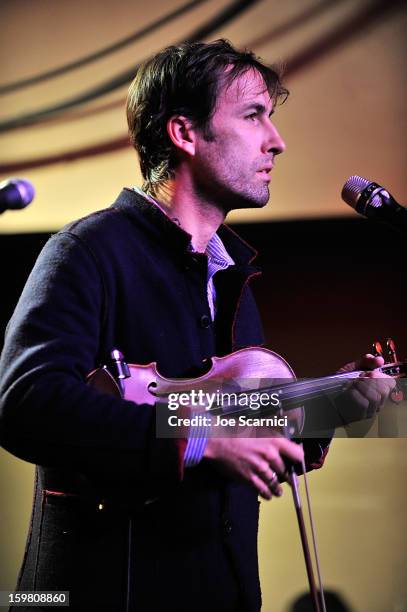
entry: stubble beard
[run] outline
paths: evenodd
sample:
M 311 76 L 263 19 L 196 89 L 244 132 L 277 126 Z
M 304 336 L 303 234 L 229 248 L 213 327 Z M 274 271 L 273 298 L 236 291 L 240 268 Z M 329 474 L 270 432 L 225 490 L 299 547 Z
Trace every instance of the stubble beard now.
M 244 174 L 238 177 L 234 176 L 225 177 L 225 192 L 224 203 L 228 212 L 234 209 L 250 209 L 263 208 L 268 203 L 270 195 L 268 183 L 256 177 L 255 171 L 249 173 L 245 180 Z
M 247 209 L 263 208 L 268 202 L 270 196 L 269 189 L 269 183 L 260 178 L 256 173 L 259 160 L 253 161 L 253 167 L 243 167 L 241 157 L 234 158 L 226 154 L 225 150 L 218 150 L 216 155 L 212 157 L 211 163 L 206 167 L 212 169 L 208 172 L 204 172 L 198 180 L 200 184 L 198 188 L 202 196 L 226 214 L 235 209 Z M 212 143 L 216 143 L 217 139 L 212 133 L 210 138 L 205 140 Z M 225 157 L 229 158 L 229 163 L 225 165 Z

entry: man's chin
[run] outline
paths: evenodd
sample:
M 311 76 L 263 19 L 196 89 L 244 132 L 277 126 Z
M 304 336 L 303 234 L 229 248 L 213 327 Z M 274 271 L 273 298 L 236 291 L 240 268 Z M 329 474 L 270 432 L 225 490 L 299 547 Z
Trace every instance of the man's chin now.
M 270 195 L 267 187 L 265 191 L 261 193 L 241 194 L 236 198 L 233 208 L 236 209 L 260 209 L 264 207 L 268 204 Z

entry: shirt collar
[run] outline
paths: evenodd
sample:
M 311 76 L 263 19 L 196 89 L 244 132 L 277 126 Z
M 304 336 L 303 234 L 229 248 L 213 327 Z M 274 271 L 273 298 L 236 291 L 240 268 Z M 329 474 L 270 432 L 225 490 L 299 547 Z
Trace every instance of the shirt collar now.
M 182 252 L 187 251 L 192 237 L 156 206 L 152 206 L 146 198 L 132 188 L 124 187 L 112 205 L 112 209 L 120 211 L 139 227 L 143 227 L 151 236 L 155 235 L 162 243 L 166 243 L 169 248 Z M 257 255 L 257 251 L 246 242 L 232 229 L 223 223 L 216 232 L 224 244 L 226 250 L 234 260 L 236 266 L 241 270 L 246 269 L 247 273 L 260 270 L 252 265 Z
M 236 263 L 234 261 L 227 251 L 220 237 L 215 233 L 209 240 L 205 253 L 209 260 L 220 267 L 225 268 Z M 149 195 L 144 192 L 141 188 L 134 186 L 132 189 L 151 203 L 157 207 L 169 218 L 173 220 L 163 206 L 161 206 L 159 202 Z M 188 250 L 194 251 L 194 249 L 191 242 Z

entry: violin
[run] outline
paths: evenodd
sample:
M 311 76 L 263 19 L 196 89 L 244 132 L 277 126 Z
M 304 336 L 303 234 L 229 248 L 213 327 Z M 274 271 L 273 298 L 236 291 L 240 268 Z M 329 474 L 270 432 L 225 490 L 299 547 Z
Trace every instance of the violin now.
M 270 350 L 260 347 L 243 348 L 224 357 L 212 357 L 209 361 L 209 368 L 203 375 L 193 378 L 166 378 L 159 373 L 156 363 L 144 365 L 127 364 L 119 350 L 115 349 L 111 352 L 112 364 L 92 371 L 88 376 L 87 383 L 103 392 L 133 401 L 138 404 L 154 405 L 158 402 L 166 403 L 170 410 L 175 409 L 168 400 L 178 398 L 177 407 L 188 405 L 192 410 L 196 406 L 196 413 L 207 413 L 212 416 L 224 414 L 230 417 L 244 417 L 255 412 L 257 416 L 273 413 L 287 415 L 288 433 L 292 436 L 302 432 L 305 417 L 304 404 L 317 399 L 335 397 L 349 386 L 350 381 L 360 377 L 364 371 L 358 370 L 321 377 L 297 380 L 291 367 L 281 356 Z M 391 354 L 393 359 L 380 368 L 382 372 L 395 378 L 405 377 L 407 370 L 407 364 L 397 360 L 393 341 L 389 338 L 388 345 L 394 348 Z M 374 343 L 374 354 L 383 356 L 383 351 L 379 342 Z M 400 401 L 400 391 L 392 393 L 393 401 Z M 227 395 L 227 405 L 220 401 Z M 198 397 L 200 401 L 190 401 Z
M 239 350 L 224 357 L 212 357 L 204 374 L 194 378 L 166 378 L 159 373 L 156 363 L 145 365 L 127 364 L 119 350 L 115 349 L 111 352 L 112 363 L 92 371 L 87 378 L 88 384 L 102 392 L 133 401 L 138 404 L 155 405 L 170 399 L 176 397 L 181 400 L 183 394 L 190 399 L 198 396 L 197 414 L 208 413 L 212 416 L 223 414 L 232 417 L 245 417 L 253 411 L 250 405 L 254 397 L 258 400 L 262 394 L 272 399 L 266 406 L 256 403 L 256 415 L 271 414 L 287 415 L 287 424 L 278 431 L 289 438 L 303 430 L 305 412 L 304 405 L 311 400 L 333 397 L 348 387 L 351 380 L 362 376 L 362 371 L 345 372 L 324 377 L 298 380 L 289 364 L 277 353 L 261 347 L 253 347 Z M 303 463 L 303 472 L 318 581 L 317 589 L 302 509 L 297 476 L 293 466 L 289 466 L 287 478 L 291 486 L 300 533 L 309 585 L 315 612 L 326 612 L 321 578 L 305 468 Z M 387 339 L 387 355 L 390 361 L 380 368 L 382 372 L 395 378 L 405 377 L 407 370 L 407 364 L 397 359 L 394 340 Z M 221 391 L 226 390 L 228 398 L 232 397 L 226 408 L 219 400 Z M 379 341 L 373 344 L 373 354 L 383 356 L 384 352 Z M 393 401 L 397 403 L 403 399 L 397 388 L 392 395 Z M 241 401 L 242 396 L 246 398 L 246 402 Z M 183 406 L 180 400 L 178 407 Z

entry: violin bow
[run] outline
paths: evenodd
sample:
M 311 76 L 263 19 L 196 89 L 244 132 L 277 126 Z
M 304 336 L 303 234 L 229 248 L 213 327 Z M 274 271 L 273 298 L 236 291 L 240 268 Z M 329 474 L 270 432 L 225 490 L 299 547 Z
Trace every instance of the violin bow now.
M 310 592 L 315 612 L 326 612 L 326 608 L 317 547 L 315 530 L 306 473 L 306 468 L 304 458 L 301 464 L 306 494 L 307 505 L 312 541 L 312 546 L 315 562 L 318 579 L 319 592 L 318 592 L 315 580 L 312 560 L 304 518 L 298 478 L 294 465 L 290 463 L 287 470 L 288 481 L 291 487 L 296 514 L 300 535 Z M 291 439 L 291 435 L 288 426 L 282 427 L 285 438 Z M 279 413 L 283 414 L 282 408 Z
M 315 612 L 326 612 L 326 608 L 317 547 L 315 530 L 306 473 L 306 468 L 304 460 L 302 460 L 302 466 L 310 526 L 312 541 L 312 546 L 315 562 L 318 579 L 318 584 L 319 592 L 318 592 L 315 580 L 311 555 L 305 524 L 299 487 L 298 477 L 296 473 L 293 465 L 291 465 L 288 471 L 292 492 L 293 498 L 300 534 L 304 558 L 307 574 L 310 592 Z
M 310 591 L 311 596 L 315 612 L 326 612 L 326 606 L 321 575 L 319 557 L 317 548 L 315 528 L 311 506 L 305 462 L 303 458 L 302 463 L 302 469 L 305 489 L 312 542 L 312 547 L 318 580 L 318 592 L 315 580 L 312 561 L 305 524 L 300 493 L 298 477 L 292 464 L 288 468 L 288 475 L 291 486 L 293 498 L 300 534 Z M 395 343 L 392 338 L 387 338 L 386 345 L 387 352 L 390 363 L 398 363 Z M 374 355 L 383 357 L 386 359 L 380 341 L 375 341 L 372 346 Z M 283 428 L 285 436 L 291 438 L 290 434 L 287 428 Z

